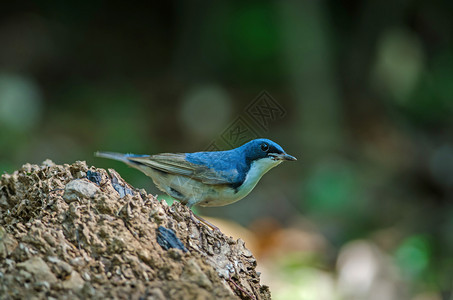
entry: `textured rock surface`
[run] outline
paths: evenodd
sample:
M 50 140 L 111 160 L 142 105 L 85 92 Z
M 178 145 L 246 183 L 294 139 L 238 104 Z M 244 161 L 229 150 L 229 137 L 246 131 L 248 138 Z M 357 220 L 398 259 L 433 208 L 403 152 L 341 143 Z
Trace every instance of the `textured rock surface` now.
M 177 202 L 170 207 L 142 190 L 136 190 L 123 181 L 115 171 L 90 168 L 83 162 L 77 162 L 71 165 L 56 165 L 47 160 L 40 166 L 27 164 L 12 174 L 3 174 L 0 180 L 0 299 L 48 298 L 71 299 L 101 298 L 148 299 L 271 299 L 268 287 L 260 285 L 259 276 L 255 271 L 256 261 L 240 239 L 236 241 L 220 233 L 194 223 L 190 217 L 189 210 Z M 184 246 L 182 250 L 174 248 L 165 250 L 157 241 L 160 226 L 173 231 Z

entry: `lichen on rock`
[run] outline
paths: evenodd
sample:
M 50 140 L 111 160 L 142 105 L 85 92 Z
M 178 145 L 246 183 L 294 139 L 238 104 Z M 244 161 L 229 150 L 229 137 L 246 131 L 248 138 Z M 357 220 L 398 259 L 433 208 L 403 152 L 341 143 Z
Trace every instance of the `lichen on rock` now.
M 73 299 L 99 298 L 154 299 L 270 299 L 269 288 L 260 284 L 259 275 L 255 272 L 256 261 L 250 251 L 246 249 L 243 241 L 233 239 L 192 221 L 188 208 L 177 202 L 170 206 L 141 190 L 135 189 L 124 181 L 115 171 L 88 167 L 85 162 L 77 162 L 71 165 L 57 165 L 48 160 L 40 166 L 28 164 L 11 174 L 2 174 L 0 181 L 0 295 L 6 299 L 44 298 Z M 171 238 L 170 247 L 162 247 L 158 240 L 159 232 L 164 232 L 164 238 Z

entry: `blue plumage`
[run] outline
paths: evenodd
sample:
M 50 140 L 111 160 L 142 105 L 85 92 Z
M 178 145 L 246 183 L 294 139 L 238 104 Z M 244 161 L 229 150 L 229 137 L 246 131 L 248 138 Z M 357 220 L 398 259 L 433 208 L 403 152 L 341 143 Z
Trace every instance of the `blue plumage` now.
M 273 153 L 285 153 L 282 147 L 268 139 L 256 139 L 237 148 L 231 150 L 225 151 L 206 152 L 186 153 L 186 159 L 192 163 L 202 165 L 220 172 L 224 172 L 224 175 L 228 177 L 228 182 L 235 189 L 243 183 L 250 168 L 252 163 L 256 160 L 264 157 L 268 154 L 260 149 L 260 145 L 264 143 L 268 144 Z
M 292 156 L 288 155 L 279 145 L 268 139 L 255 139 L 237 148 L 227 151 L 184 153 L 165 153 L 154 155 L 121 154 L 108 152 L 97 152 L 97 156 L 118 160 L 138 169 L 151 177 L 158 188 L 190 207 L 194 205 L 209 206 L 220 206 L 232 203 L 241 199 L 249 193 L 265 173 L 285 160 L 297 160 Z

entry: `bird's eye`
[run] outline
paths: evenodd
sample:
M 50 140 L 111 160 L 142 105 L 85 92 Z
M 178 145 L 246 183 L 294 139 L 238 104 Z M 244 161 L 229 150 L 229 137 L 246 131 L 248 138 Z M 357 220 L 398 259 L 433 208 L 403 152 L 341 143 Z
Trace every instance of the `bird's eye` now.
M 269 150 L 269 145 L 266 143 L 262 143 L 261 146 L 261 150 L 265 152 Z

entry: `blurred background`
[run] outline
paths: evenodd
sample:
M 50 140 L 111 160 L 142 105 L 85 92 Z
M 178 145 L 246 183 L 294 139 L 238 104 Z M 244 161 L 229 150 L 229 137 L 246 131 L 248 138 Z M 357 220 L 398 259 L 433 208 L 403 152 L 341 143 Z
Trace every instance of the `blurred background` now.
M 210 149 L 228 149 L 257 136 L 271 138 L 297 158 L 298 162 L 284 163 L 265 176 L 255 190 L 244 200 L 223 208 L 198 209 L 198 213 L 216 218 L 213 222 L 237 238 L 242 238 L 257 257 L 263 283 L 269 285 L 274 299 L 403 299 L 426 300 L 453 299 L 453 1 L 447 1 L 263 1 L 169 1 L 126 4 L 120 1 L 36 1 L 5 1 L 0 12 L 0 173 L 11 172 L 28 162 L 38 164 L 48 158 L 59 164 L 83 160 L 98 167 L 113 167 L 135 186 L 153 193 L 160 193 L 146 176 L 119 163 L 92 157 L 96 150 L 152 154 L 162 152 L 189 152 Z

